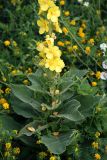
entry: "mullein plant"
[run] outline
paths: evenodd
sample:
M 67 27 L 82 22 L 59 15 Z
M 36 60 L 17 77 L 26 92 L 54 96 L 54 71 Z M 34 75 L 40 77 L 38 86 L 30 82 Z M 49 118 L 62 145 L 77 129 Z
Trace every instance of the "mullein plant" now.
M 21 129 L 18 134 L 18 138 L 24 142 L 28 144 L 29 140 L 29 137 L 32 137 L 32 143 L 34 143 L 29 146 L 35 146 L 41 145 L 44 151 L 47 147 L 50 154 L 57 159 L 57 155 L 60 155 L 66 151 L 73 157 L 79 158 L 81 154 L 79 154 L 79 147 L 81 140 L 84 144 L 85 138 L 83 139 L 85 135 L 83 131 L 82 126 L 86 125 L 90 126 L 94 123 L 93 118 L 93 111 L 99 103 L 100 99 L 100 95 L 95 95 L 97 91 L 92 88 L 89 84 L 87 80 L 88 74 L 88 70 L 80 70 L 73 67 L 64 73 L 63 68 L 64 70 L 65 65 L 63 60 L 61 57 L 62 53 L 58 46 L 55 45 L 56 36 L 54 32 L 58 32 L 61 33 L 62 31 L 58 20 L 60 16 L 60 9 L 53 0 L 38 0 L 39 6 L 39 19 L 37 20 L 37 24 L 39 27 L 39 35 L 46 33 L 45 39 L 37 42 L 37 51 L 39 51 L 39 63 L 37 71 L 34 73 L 28 74 L 26 79 L 28 83 L 26 85 L 14 84 L 9 85 L 12 90 L 11 98 L 11 106 L 15 113 L 25 118 L 24 125 L 21 126 Z M 22 138 L 26 135 L 26 139 Z M 90 121 L 86 122 L 88 118 Z

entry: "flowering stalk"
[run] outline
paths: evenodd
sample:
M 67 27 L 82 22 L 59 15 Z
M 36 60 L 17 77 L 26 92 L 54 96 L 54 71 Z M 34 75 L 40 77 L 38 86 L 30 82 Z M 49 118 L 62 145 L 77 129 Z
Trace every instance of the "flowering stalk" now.
M 61 54 L 62 54 L 59 48 L 59 47 L 54 45 L 54 42 L 56 38 L 55 34 L 52 32 L 55 31 L 61 33 L 62 31 L 59 25 L 58 19 L 60 15 L 60 11 L 58 5 L 57 7 L 54 0 L 38 0 L 39 6 L 40 6 L 39 13 L 40 17 L 38 21 L 37 20 L 37 24 L 39 27 L 39 34 L 44 34 L 45 32 L 49 34 L 46 35 L 46 39 L 42 42 L 38 42 L 37 45 L 37 50 L 39 51 L 39 55 L 41 58 L 39 65 L 49 69 L 52 71 L 57 71 L 55 72 L 60 73 L 64 67 L 65 65 L 62 59 L 61 58 Z

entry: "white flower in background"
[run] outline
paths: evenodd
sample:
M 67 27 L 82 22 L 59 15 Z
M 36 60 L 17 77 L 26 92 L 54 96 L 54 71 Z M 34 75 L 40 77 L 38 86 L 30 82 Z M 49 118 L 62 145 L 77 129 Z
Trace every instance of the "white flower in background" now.
M 107 60 L 106 60 L 102 62 L 102 65 L 104 69 L 107 69 Z
M 89 6 L 89 2 L 84 2 L 84 4 L 83 5 L 87 7 Z
M 106 43 L 102 43 L 101 45 L 100 43 L 100 49 L 105 53 L 107 49 L 107 44 Z
M 99 77 L 103 80 L 107 80 L 107 72 L 101 72 L 101 77 Z

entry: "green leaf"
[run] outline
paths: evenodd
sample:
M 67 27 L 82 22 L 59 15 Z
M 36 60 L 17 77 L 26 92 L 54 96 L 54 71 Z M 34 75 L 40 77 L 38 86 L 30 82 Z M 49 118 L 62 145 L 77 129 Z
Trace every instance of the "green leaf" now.
M 84 119 L 84 117 L 78 110 L 81 105 L 80 102 L 74 99 L 75 100 L 71 100 L 65 104 L 63 106 L 61 110 L 57 116 L 60 117 L 65 118 L 69 120 L 77 122 L 75 121 L 79 121 Z
M 69 132 L 71 133 L 66 133 L 61 135 L 57 137 L 50 135 L 42 136 L 41 139 L 42 143 L 47 147 L 49 151 L 55 154 L 61 154 L 65 151 L 67 146 L 71 143 L 72 138 L 74 135 L 74 133 Z
M 15 113 L 17 113 L 17 114 L 22 116 L 26 118 L 31 118 L 35 116 L 36 114 L 36 110 L 35 112 L 34 107 L 33 109 L 30 105 L 19 100 L 18 98 L 14 97 L 11 96 L 11 105 Z
M 75 68 L 73 68 L 71 69 L 62 76 L 59 82 L 59 87 L 61 91 L 61 94 L 65 93 L 67 91 L 76 83 L 77 83 L 77 79 L 81 79 L 85 76 L 88 71 L 89 70 L 79 70 Z
M 100 97 L 99 96 L 87 95 L 83 96 L 85 95 L 79 95 L 81 96 L 77 96 L 76 98 L 80 103 L 81 104 L 80 111 L 85 117 L 91 116 L 93 112 L 93 110 L 95 107 L 94 106 L 98 104 L 100 100 Z
M 40 111 L 40 103 L 37 101 L 33 99 L 33 95 L 34 96 L 32 91 L 25 86 L 23 85 L 15 85 L 11 84 L 10 86 L 12 89 L 13 94 L 19 99 L 24 102 L 30 105 L 35 109 L 38 111 Z
M 22 126 L 18 123 L 11 117 L 7 115 L 0 115 L 0 124 L 2 128 L 3 126 L 3 129 L 11 131 L 12 130 L 19 130 L 21 127 Z

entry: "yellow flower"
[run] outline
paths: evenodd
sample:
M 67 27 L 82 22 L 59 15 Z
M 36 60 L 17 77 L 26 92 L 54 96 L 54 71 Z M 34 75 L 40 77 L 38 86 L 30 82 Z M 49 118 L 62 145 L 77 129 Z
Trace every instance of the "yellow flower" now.
M 5 91 L 6 94 L 10 94 L 11 90 L 10 88 L 6 88 Z
M 58 6 L 54 6 L 50 8 L 49 8 L 47 16 L 47 19 L 51 20 L 53 22 L 58 22 L 58 18 L 60 15 L 60 11 Z
M 87 46 L 85 49 L 86 54 L 89 55 L 91 51 L 90 47 Z
M 97 85 L 97 82 L 93 82 L 90 84 L 94 87 L 98 86 Z
M 60 27 L 58 22 L 57 22 L 53 23 L 56 33 L 57 32 L 62 33 L 62 31 Z
M 13 150 L 14 154 L 17 154 L 15 155 L 20 154 L 20 148 L 19 147 L 15 147 Z
M 101 75 L 101 72 L 99 71 L 97 71 L 95 75 L 97 79 L 100 79 Z
M 7 102 L 5 98 L 1 98 L 0 100 L 0 104 L 3 104 Z
M 98 149 L 98 143 L 97 142 L 93 142 L 92 145 L 93 148 Z
M 63 48 L 64 44 L 64 43 L 60 41 L 58 41 L 57 44 L 58 46 L 62 46 Z
M 70 45 L 72 43 L 70 41 L 66 40 L 65 43 L 66 45 Z
M 5 46 L 9 46 L 10 45 L 10 41 L 9 40 L 6 40 L 5 42 L 4 40 L 4 44 Z
M 100 137 L 100 132 L 97 131 L 95 134 L 96 139 L 97 138 Z
M 65 27 L 63 27 L 62 30 L 66 35 L 68 32 L 67 28 Z
M 69 11 L 65 11 L 64 14 L 65 16 L 69 16 L 70 14 L 70 12 Z
M 60 58 L 61 54 L 61 52 L 57 46 L 49 46 L 47 49 L 46 47 L 44 52 L 46 53 L 46 58 L 51 59 L 56 58 Z
M 29 83 L 29 82 L 26 78 L 24 81 L 23 79 L 23 84 L 28 85 Z
M 75 26 L 76 24 L 76 20 L 71 20 L 70 23 L 71 25 Z
M 100 154 L 96 153 L 95 155 L 95 159 L 97 160 L 100 160 L 101 158 Z
M 90 38 L 88 42 L 90 43 L 88 44 L 94 45 L 95 42 L 93 38 L 92 38 L 91 39 Z
M 41 34 L 45 33 L 43 32 L 48 32 L 49 30 L 49 25 L 48 27 L 49 23 L 47 20 L 46 20 L 42 18 L 39 18 L 41 19 L 37 21 L 37 25 L 40 27 L 39 32 Z
M 49 160 L 57 160 L 56 156 L 51 156 Z
M 11 148 L 11 143 L 9 142 L 5 144 L 5 147 L 7 150 Z
M 2 105 L 5 110 L 8 110 L 9 109 L 9 105 L 6 101 L 6 103 L 3 103 Z
M 83 32 L 78 32 L 78 35 L 82 38 L 86 37 L 85 36 L 85 33 Z
M 71 47 L 73 48 L 72 49 L 76 51 L 78 48 L 78 47 L 79 46 L 75 45 Z
M 51 0 L 38 0 L 38 2 L 40 6 L 40 10 L 42 11 L 46 11 L 50 8 L 48 7 L 51 7 L 55 5 L 53 1 Z
M 37 48 L 36 48 L 39 52 L 43 52 L 45 47 L 45 44 L 42 42 L 38 42 L 37 44 Z
M 65 5 L 65 1 L 63 0 L 61 0 L 60 3 L 61 6 L 64 6 Z
M 45 67 L 50 69 L 52 71 L 57 71 L 55 72 L 60 73 L 64 67 L 65 65 L 63 61 L 64 60 L 62 60 L 58 58 L 53 58 L 55 59 L 46 59 Z

